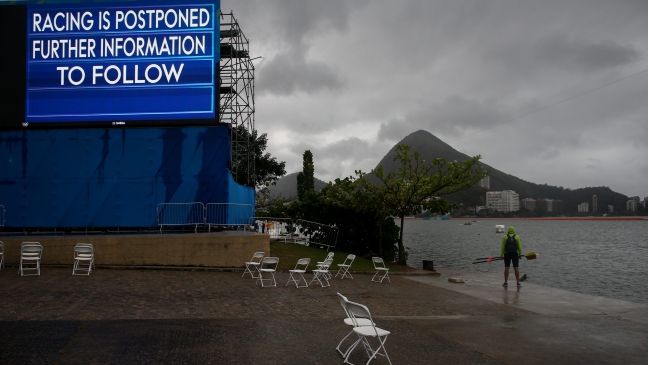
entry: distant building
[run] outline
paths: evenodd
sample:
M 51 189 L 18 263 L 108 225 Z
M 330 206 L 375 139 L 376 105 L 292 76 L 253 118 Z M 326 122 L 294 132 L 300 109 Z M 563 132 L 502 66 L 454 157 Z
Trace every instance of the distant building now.
M 634 199 L 627 201 L 627 211 L 629 211 L 636 212 L 638 207 L 638 201 Z
M 520 206 L 519 199 L 519 194 L 511 190 L 507 190 L 503 191 L 491 191 L 486 193 L 486 198 L 487 208 L 502 212 L 509 212 L 518 211 Z
M 551 199 L 544 199 L 543 204 L 544 202 L 545 211 L 548 212 L 552 212 L 553 210 L 553 200 Z
M 597 197 L 598 196 L 594 195 L 592 197 L 593 212 L 597 212 Z
M 529 210 L 531 211 L 535 210 L 536 206 L 536 200 L 530 198 L 520 199 L 520 208 L 524 208 Z
M 614 206 L 612 205 L 608 205 L 608 211 L 609 213 L 613 213 L 614 211 Z
M 578 205 L 578 211 L 579 213 L 586 212 L 586 213 L 589 212 L 589 204 L 588 202 L 584 202 Z
M 563 202 L 562 200 L 554 199 L 537 199 L 536 201 L 536 205 L 537 207 L 541 207 L 544 211 L 549 212 L 562 212 L 563 210 Z
M 476 206 L 476 213 L 481 211 L 482 210 L 488 208 L 485 206 Z
M 478 184 L 482 188 L 490 189 L 490 178 L 488 175 L 486 176 L 480 180 Z
M 563 212 L 564 208 L 564 205 L 562 200 L 556 199 L 554 200 L 552 200 L 552 212 L 559 212 L 559 213 Z

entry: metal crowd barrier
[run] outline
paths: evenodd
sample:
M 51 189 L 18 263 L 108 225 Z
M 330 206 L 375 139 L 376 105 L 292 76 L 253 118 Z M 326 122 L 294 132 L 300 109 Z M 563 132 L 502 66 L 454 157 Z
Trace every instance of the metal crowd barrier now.
M 194 225 L 196 233 L 198 226 L 204 224 L 204 204 L 200 202 L 192 202 L 190 203 L 162 203 L 157 205 L 157 220 L 161 232 L 164 225 L 165 226 L 179 226 Z
M 284 242 L 293 241 L 294 229 L 293 219 L 288 218 L 260 217 L 250 217 L 247 224 L 244 229 L 247 230 L 270 235 L 270 238 L 283 240 Z
M 309 246 L 319 246 L 326 247 L 327 251 L 336 246 L 339 231 L 336 226 L 322 224 L 320 223 L 303 220 L 297 220 L 295 223 L 295 230 L 294 235 L 295 239 L 295 243 L 303 244 Z
M 253 214 L 253 209 L 252 205 L 248 204 L 222 203 L 208 203 L 205 208 L 205 223 L 211 231 L 211 225 L 220 226 L 243 226 L 245 227 L 250 218 Z
M 253 208 L 251 204 L 217 203 L 209 203 L 206 205 L 200 202 L 193 202 L 189 203 L 162 203 L 157 205 L 157 220 L 161 233 L 164 226 L 194 226 L 197 233 L 198 226 L 207 226 L 209 231 L 211 231 L 211 226 L 245 226 L 249 219 L 253 214 Z
M 339 231 L 336 226 L 329 225 L 303 220 L 298 220 L 294 222 L 289 218 L 261 217 L 251 217 L 245 227 L 245 230 L 261 233 L 269 234 L 271 238 L 282 240 L 285 242 L 291 242 L 308 246 L 320 246 L 328 250 L 336 246 Z

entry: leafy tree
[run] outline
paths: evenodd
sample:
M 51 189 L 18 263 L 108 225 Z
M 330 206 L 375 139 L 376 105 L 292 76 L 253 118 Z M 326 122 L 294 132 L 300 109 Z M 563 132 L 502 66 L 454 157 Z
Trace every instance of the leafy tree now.
M 314 193 L 314 182 L 315 184 L 314 175 L 314 171 L 313 156 L 310 150 L 306 150 L 303 155 L 303 171 L 297 174 L 297 189 L 298 199 L 302 201 L 310 194 Z
M 336 249 L 346 251 L 361 256 L 376 256 L 377 249 L 385 261 L 395 261 L 397 254 L 396 242 L 398 235 L 398 228 L 395 224 L 393 218 L 387 214 L 380 215 L 374 210 L 366 208 L 358 208 L 368 204 L 366 197 L 358 196 L 359 190 L 354 186 L 352 178 L 336 179 L 335 183 L 330 183 L 318 192 L 309 187 L 309 180 L 313 173 L 313 165 L 311 152 L 306 151 L 304 157 L 304 168 L 298 186 L 302 186 L 302 196 L 299 200 L 290 202 L 285 199 L 269 200 L 265 207 L 267 216 L 291 218 L 295 221 L 301 219 L 328 225 L 333 225 L 339 228 Z
M 261 190 L 275 183 L 278 179 L 286 174 L 284 161 L 280 162 L 268 152 L 264 153 L 267 147 L 268 142 L 266 133 L 259 135 L 256 129 L 250 132 L 242 125 L 233 128 L 231 140 L 235 151 L 230 168 L 234 180 L 239 184 L 255 188 L 257 190 Z
M 396 147 L 396 160 L 400 161 L 400 167 L 394 172 L 385 173 L 382 166 L 370 172 L 380 180 L 380 184 L 372 184 L 361 172 L 357 171 L 359 178 L 358 186 L 374 196 L 395 216 L 400 218 L 399 234 L 398 238 L 399 264 L 406 264 L 406 259 L 403 238 L 404 219 L 406 215 L 418 214 L 424 210 L 435 212 L 449 211 L 450 206 L 447 202 L 439 197 L 448 194 L 464 190 L 474 185 L 487 174 L 479 164 L 480 156 L 475 156 L 463 162 L 447 162 L 444 158 L 438 157 L 427 163 L 417 151 L 412 152 L 410 146 L 401 144 Z
M 389 210 L 384 206 L 377 196 L 365 189 L 358 189 L 359 180 L 352 177 L 348 177 L 344 179 L 336 179 L 334 183 L 330 183 L 323 191 L 323 197 L 331 206 L 351 212 L 356 216 L 367 216 L 366 221 L 374 223 L 369 226 L 372 231 L 376 228 L 375 233 L 366 235 L 373 238 L 377 234 L 377 239 L 366 247 L 370 250 L 376 249 L 379 256 L 389 261 L 393 261 L 396 256 L 394 248 L 396 241 L 396 230 L 391 228 L 397 228 L 391 215 Z

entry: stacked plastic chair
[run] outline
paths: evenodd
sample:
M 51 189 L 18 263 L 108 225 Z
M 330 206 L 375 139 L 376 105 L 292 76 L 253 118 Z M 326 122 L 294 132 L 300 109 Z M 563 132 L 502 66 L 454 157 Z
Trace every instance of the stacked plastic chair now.
M 82 243 L 78 243 L 74 248 L 74 259 L 73 270 L 72 275 L 90 275 L 94 267 L 94 248 L 92 244 Z
M 43 246 L 38 242 L 23 242 L 21 245 L 21 254 L 20 259 L 19 272 L 21 276 L 40 275 L 40 267 L 42 256 L 43 250 Z M 31 274 L 25 274 L 25 271 L 34 271 L 37 273 Z

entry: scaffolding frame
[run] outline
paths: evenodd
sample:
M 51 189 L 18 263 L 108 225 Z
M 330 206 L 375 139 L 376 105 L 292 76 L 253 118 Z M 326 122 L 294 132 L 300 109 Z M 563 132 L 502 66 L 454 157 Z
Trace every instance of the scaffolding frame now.
M 232 12 L 225 14 L 221 12 L 220 35 L 220 59 L 218 79 L 219 101 L 219 112 L 218 121 L 229 125 L 230 137 L 230 170 L 236 182 L 246 182 L 248 186 L 254 186 L 255 176 L 255 147 L 248 137 L 253 135 L 255 129 L 254 80 L 254 66 L 249 55 L 249 41 L 242 31 L 235 16 Z

